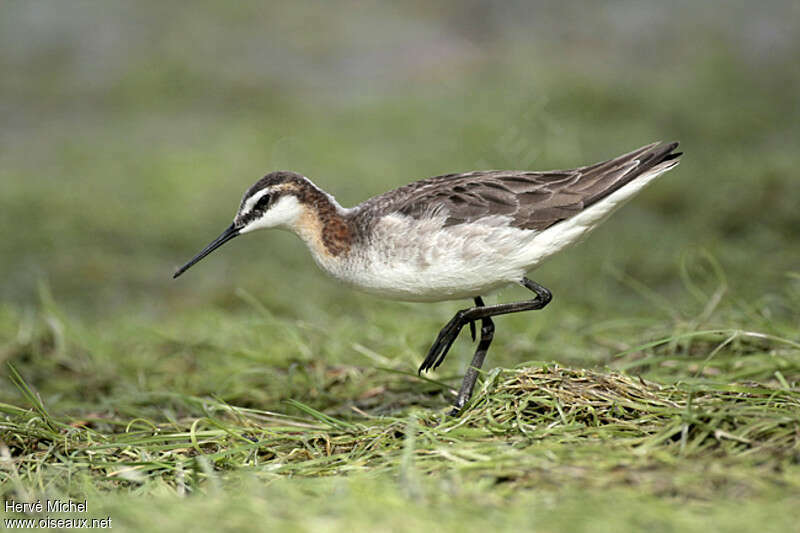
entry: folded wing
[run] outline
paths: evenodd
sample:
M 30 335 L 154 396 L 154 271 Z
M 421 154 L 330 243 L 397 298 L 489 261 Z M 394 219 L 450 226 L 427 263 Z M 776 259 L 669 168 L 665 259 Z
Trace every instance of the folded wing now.
M 661 163 L 675 159 L 682 154 L 674 152 L 679 143 L 664 144 L 654 143 L 611 160 L 575 169 L 539 172 L 525 171 L 474 171 L 469 173 L 444 175 L 421 180 L 374 198 L 361 206 L 385 214 L 394 212 L 417 218 L 447 213 L 446 225 L 468 223 L 487 216 L 500 215 L 511 217 L 514 227 L 541 231 L 576 214 L 607 196 Z

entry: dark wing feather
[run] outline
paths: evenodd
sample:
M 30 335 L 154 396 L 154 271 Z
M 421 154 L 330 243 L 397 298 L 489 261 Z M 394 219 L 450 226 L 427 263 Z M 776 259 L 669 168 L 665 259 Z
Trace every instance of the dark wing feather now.
M 376 197 L 362 204 L 363 212 L 369 211 L 373 216 L 395 212 L 417 218 L 440 212 L 447 212 L 446 225 L 466 223 L 491 215 L 504 215 L 512 218 L 514 226 L 524 229 L 542 230 L 570 217 L 617 190 L 657 164 L 679 157 L 680 153 L 673 153 L 677 143 L 660 146 L 654 143 L 611 160 L 576 169 L 542 172 L 520 171 L 478 171 L 461 174 L 450 174 L 421 180 Z

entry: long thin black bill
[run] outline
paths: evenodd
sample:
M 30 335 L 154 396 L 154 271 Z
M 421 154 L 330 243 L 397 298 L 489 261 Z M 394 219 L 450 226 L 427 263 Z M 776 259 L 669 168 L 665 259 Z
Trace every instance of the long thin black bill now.
M 174 273 L 173 279 L 179 276 L 195 264 L 226 242 L 239 235 L 239 232 L 232 223 L 224 232 L 207 246 L 197 255 Z

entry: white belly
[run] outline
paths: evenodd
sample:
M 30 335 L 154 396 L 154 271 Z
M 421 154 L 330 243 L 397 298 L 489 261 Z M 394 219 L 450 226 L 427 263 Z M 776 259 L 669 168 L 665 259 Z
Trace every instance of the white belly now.
M 353 248 L 345 259 L 317 258 L 318 263 L 333 276 L 361 290 L 388 298 L 413 301 L 435 301 L 466 298 L 481 295 L 505 285 L 519 281 L 524 276 L 526 269 L 519 256 L 521 251 L 528 247 L 536 235 L 534 231 L 517 229 L 509 226 L 507 217 L 488 217 L 474 223 L 443 227 L 445 216 L 421 220 L 395 214 L 384 217 L 376 224 L 369 247 Z

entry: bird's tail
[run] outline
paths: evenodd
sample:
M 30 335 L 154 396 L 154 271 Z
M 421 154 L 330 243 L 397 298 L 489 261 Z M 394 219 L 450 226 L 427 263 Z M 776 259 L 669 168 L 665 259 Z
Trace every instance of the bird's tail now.
M 678 146 L 679 142 L 673 142 L 668 144 L 654 143 L 608 161 L 603 162 L 580 169 L 583 174 L 581 181 L 588 193 L 584 200 L 584 206 L 588 207 L 606 198 L 640 176 L 658 174 L 665 172 L 678 164 L 682 152 L 673 152 Z

